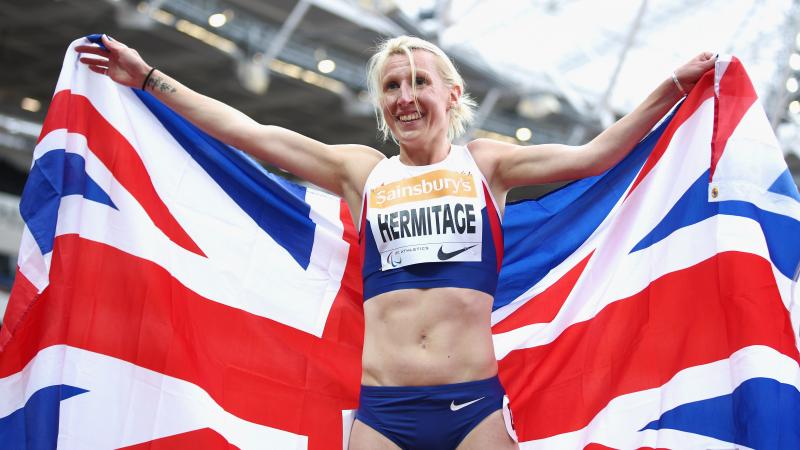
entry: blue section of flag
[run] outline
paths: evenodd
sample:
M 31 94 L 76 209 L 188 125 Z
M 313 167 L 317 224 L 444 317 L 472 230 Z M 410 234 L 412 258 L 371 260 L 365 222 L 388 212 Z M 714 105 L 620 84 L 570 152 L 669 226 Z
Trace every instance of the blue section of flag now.
M 89 41 L 99 45 L 103 49 L 107 50 L 106 46 L 102 43 L 102 34 L 92 34 L 85 37 L 89 40 Z
M 70 195 L 81 195 L 85 198 L 117 209 L 110 197 L 85 171 L 85 161 L 82 156 L 60 149 L 49 151 L 36 160 L 27 180 L 20 203 L 20 212 L 22 217 L 41 250 L 42 254 L 47 254 L 52 250 L 61 198 Z
M 629 153 L 624 160 L 603 174 L 573 182 L 536 200 L 521 201 L 507 205 L 503 219 L 504 241 L 504 258 L 494 302 L 494 310 L 509 303 L 538 282 L 553 268 L 557 266 L 582 245 L 602 222 L 625 193 L 674 116 L 670 115 Z M 549 236 L 559 236 L 550 240 Z
M 310 207 L 305 201 L 306 189 L 267 172 L 248 157 L 206 134 L 162 104 L 151 95 L 140 90 L 133 91 L 177 141 L 191 156 L 239 206 L 247 214 L 280 245 L 286 250 L 301 267 L 307 269 L 310 262 L 316 224 L 309 217 Z
M 708 202 L 709 170 L 697 179 L 653 230 L 634 246 L 632 253 L 650 246 L 662 240 L 680 228 L 692 225 L 718 214 L 731 215 L 750 218 L 759 223 L 765 238 L 770 258 L 775 267 L 788 278 L 792 278 L 800 261 L 800 246 L 786 244 L 786 240 L 791 236 L 800 236 L 800 222 L 788 216 L 761 209 L 749 202 L 734 200 L 715 202 Z
M 754 378 L 744 382 L 730 394 L 705 400 L 684 404 L 662 414 L 660 418 L 649 423 L 641 430 L 673 429 L 706 436 L 760 450 L 780 450 L 800 448 L 800 393 L 796 387 L 766 378 Z
M 686 191 L 654 229 L 633 247 L 631 253 L 647 248 L 662 240 L 678 229 L 701 222 L 701 221 L 718 214 L 718 203 L 711 203 L 707 201 L 710 169 L 701 175 Z
M 74 396 L 88 392 L 87 390 L 67 385 L 55 385 L 40 389 L 31 396 L 23 407 L 0 419 L 0 445 L 4 450 L 55 449 L 58 435 L 60 402 Z
M 733 215 L 750 218 L 759 223 L 764 234 L 771 261 L 784 276 L 791 279 L 794 275 L 800 261 L 800 246 L 789 244 L 800 236 L 800 222 L 791 217 L 761 209 L 748 202 L 736 201 L 719 202 L 719 214 Z
M 800 193 L 788 168 L 773 182 L 767 191 L 793 198 L 796 200 L 800 201 Z

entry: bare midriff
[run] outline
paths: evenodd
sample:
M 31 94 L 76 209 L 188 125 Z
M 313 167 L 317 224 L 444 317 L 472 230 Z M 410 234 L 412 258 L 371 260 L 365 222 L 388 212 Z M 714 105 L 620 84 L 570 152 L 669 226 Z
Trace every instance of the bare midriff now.
M 490 327 L 492 297 L 488 294 L 470 289 L 456 288 L 433 288 L 429 289 L 406 289 L 388 292 L 369 299 L 364 303 L 365 323 L 365 337 L 362 361 L 363 365 L 362 384 L 382 386 L 422 386 L 448 384 L 485 379 L 496 375 L 497 369 Z

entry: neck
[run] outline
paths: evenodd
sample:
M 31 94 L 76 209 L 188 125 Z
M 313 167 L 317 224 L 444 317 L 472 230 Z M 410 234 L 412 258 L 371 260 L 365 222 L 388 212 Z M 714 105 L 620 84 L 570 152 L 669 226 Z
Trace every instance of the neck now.
M 404 144 L 400 143 L 400 160 L 403 164 L 410 165 L 428 165 L 440 162 L 446 158 L 450 151 L 451 144 L 445 135 L 442 138 L 419 145 L 413 145 L 408 143 Z

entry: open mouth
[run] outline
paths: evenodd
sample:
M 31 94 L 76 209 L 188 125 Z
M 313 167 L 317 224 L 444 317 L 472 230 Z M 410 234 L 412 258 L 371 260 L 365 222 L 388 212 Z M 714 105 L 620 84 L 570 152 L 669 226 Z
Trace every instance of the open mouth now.
M 414 112 L 414 113 L 398 115 L 397 118 L 399 121 L 407 123 L 407 122 L 411 122 L 422 118 L 422 114 L 418 112 Z

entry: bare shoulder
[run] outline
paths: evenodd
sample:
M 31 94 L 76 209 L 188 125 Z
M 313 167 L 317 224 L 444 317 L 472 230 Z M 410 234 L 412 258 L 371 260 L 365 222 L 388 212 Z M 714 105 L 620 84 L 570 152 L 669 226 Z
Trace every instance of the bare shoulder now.
M 485 152 L 493 152 L 513 149 L 518 145 L 487 138 L 479 138 L 468 143 L 467 146 L 473 155 Z
M 492 175 L 495 171 L 500 160 L 512 150 L 518 146 L 504 142 L 486 138 L 480 138 L 469 142 L 466 146 L 486 178 L 492 178 Z
M 333 145 L 330 147 L 340 155 L 345 170 L 355 177 L 356 183 L 362 183 L 362 180 L 366 182 L 366 177 L 381 160 L 386 159 L 386 156 L 378 150 L 366 145 L 350 144 L 345 144 L 341 145 Z
M 471 141 L 466 145 L 470 152 L 476 160 L 481 159 L 494 159 L 515 149 L 520 148 L 520 146 L 515 144 L 510 143 L 487 138 L 481 138 Z
M 487 178 L 499 189 L 508 189 L 519 186 L 523 186 L 578 178 L 580 173 L 577 169 L 580 165 L 575 161 L 581 154 L 576 151 L 579 147 L 556 144 L 519 145 L 487 139 L 480 139 L 467 144 L 477 164 Z
M 355 158 L 362 162 L 366 162 L 373 161 L 377 164 L 381 160 L 386 158 L 385 155 L 376 149 L 369 146 L 356 144 L 342 144 L 338 145 L 331 145 L 332 149 L 343 152 L 349 157 Z
M 349 144 L 332 145 L 331 149 L 337 152 L 340 156 L 341 166 L 344 183 L 342 193 L 344 197 L 348 199 L 348 202 L 360 199 L 363 193 L 362 191 L 369 175 L 377 164 L 382 160 L 386 159 L 385 155 L 379 151 L 371 147 L 365 145 Z
M 528 159 L 543 158 L 569 147 L 561 144 L 543 144 L 523 145 L 483 138 L 472 141 L 467 146 L 475 159 L 491 159 L 496 163 L 502 160 L 515 163 Z

